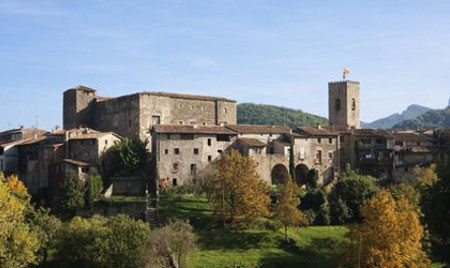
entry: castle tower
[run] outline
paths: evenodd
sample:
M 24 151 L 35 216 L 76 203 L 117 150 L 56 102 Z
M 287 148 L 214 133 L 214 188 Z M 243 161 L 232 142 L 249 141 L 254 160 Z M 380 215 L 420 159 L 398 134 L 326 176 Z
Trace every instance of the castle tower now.
M 82 125 L 89 126 L 91 125 L 92 117 L 92 109 L 90 103 L 95 99 L 96 95 L 95 90 L 84 86 L 78 86 L 64 92 L 63 103 L 63 128 L 67 130 L 72 128 L 76 128 L 82 126 Z
M 329 122 L 330 128 L 336 130 L 361 129 L 360 112 L 360 83 L 346 80 L 345 81 L 335 82 L 329 82 Z

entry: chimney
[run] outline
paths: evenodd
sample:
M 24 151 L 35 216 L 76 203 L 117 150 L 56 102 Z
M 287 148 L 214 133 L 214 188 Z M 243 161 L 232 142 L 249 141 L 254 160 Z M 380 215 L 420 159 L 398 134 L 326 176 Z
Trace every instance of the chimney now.
M 197 129 L 198 127 L 197 123 L 196 125 L 195 123 L 193 126 L 194 129 Z
M 322 128 L 322 127 L 319 123 L 317 126 L 317 129 L 321 130 Z

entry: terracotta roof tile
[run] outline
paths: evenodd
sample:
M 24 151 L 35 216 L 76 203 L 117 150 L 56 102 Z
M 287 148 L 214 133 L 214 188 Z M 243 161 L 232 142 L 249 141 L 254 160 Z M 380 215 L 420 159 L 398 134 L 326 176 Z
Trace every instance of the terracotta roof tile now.
M 239 133 L 252 134 L 286 134 L 290 133 L 290 129 L 283 126 L 263 125 L 252 125 L 238 124 L 236 125 L 225 125 L 225 127 L 231 130 Z
M 298 127 L 296 131 L 297 132 L 301 134 L 305 134 L 313 136 L 336 136 L 339 134 L 336 132 L 330 131 L 329 129 L 323 128 L 318 128 L 307 126 L 301 126 L 303 127 Z
M 267 145 L 267 144 L 257 139 L 253 138 L 240 138 L 236 140 L 250 147 L 266 147 Z
M 199 134 L 237 134 L 222 126 L 210 126 L 182 125 L 154 125 L 153 130 L 157 133 L 176 133 Z

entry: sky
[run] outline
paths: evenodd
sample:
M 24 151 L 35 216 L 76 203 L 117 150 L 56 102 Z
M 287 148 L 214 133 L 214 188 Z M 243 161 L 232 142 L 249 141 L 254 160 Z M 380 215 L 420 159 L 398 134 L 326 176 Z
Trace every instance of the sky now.
M 258 0 L 148 0 L 144 1 L 92 0 L 0 0 L 0 131 L 22 125 L 27 127 L 37 125 L 48 130 L 62 123 L 62 95 L 64 91 L 80 84 L 97 89 L 97 95 L 111 97 L 143 91 L 162 91 L 219 96 L 247 102 L 281 105 L 328 117 L 328 82 L 341 80 L 343 67 L 352 69 L 348 79 L 361 82 L 361 120 L 368 122 L 403 110 L 410 104 L 419 104 L 434 108 L 442 108 L 447 106 L 450 94 L 450 0 L 369 0 L 341 1 Z

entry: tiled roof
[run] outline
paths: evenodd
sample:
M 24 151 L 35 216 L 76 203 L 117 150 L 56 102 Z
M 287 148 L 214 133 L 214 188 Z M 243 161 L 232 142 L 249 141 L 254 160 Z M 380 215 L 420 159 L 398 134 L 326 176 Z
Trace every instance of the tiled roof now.
M 164 92 L 141 92 L 137 94 L 145 94 L 155 96 L 172 98 L 185 99 L 195 100 L 212 101 L 218 101 L 233 102 L 237 102 L 234 100 L 219 97 L 205 96 L 197 95 L 183 94 Z
M 289 129 L 283 126 L 263 125 L 247 125 L 243 124 L 231 125 L 226 124 L 225 127 L 231 130 L 239 133 L 252 134 L 286 134 L 291 133 Z
M 397 141 L 411 141 L 415 142 L 424 141 L 428 141 L 432 140 L 432 136 L 425 134 L 421 133 L 405 132 L 391 132 L 390 135 Z
M 112 132 L 101 132 L 97 133 L 92 133 L 82 134 L 75 136 L 71 137 L 70 140 L 78 140 L 95 139 L 100 138 L 107 135 L 111 134 L 118 137 L 118 138 L 122 138 L 120 136 Z
M 303 127 L 298 127 L 296 131 L 297 132 L 301 134 L 307 134 L 313 136 L 337 136 L 338 134 L 339 133 L 335 132 L 329 130 L 325 128 L 318 128 L 307 126 L 301 126 Z
M 393 138 L 391 134 L 388 131 L 379 129 L 354 129 L 353 132 L 356 136 L 366 137 L 370 137 L 373 136 L 378 137 Z
M 153 125 L 153 130 L 157 133 L 177 133 L 198 134 L 237 134 L 222 126 L 212 126 L 184 125 L 155 125 L 154 127 Z
M 29 139 L 24 140 L 18 145 L 22 146 L 27 145 L 31 145 L 36 144 L 43 141 L 47 139 L 45 136 L 43 137 L 41 137 Z
M 250 147 L 266 147 L 266 143 L 263 142 L 257 139 L 253 138 L 240 138 L 236 140 Z

